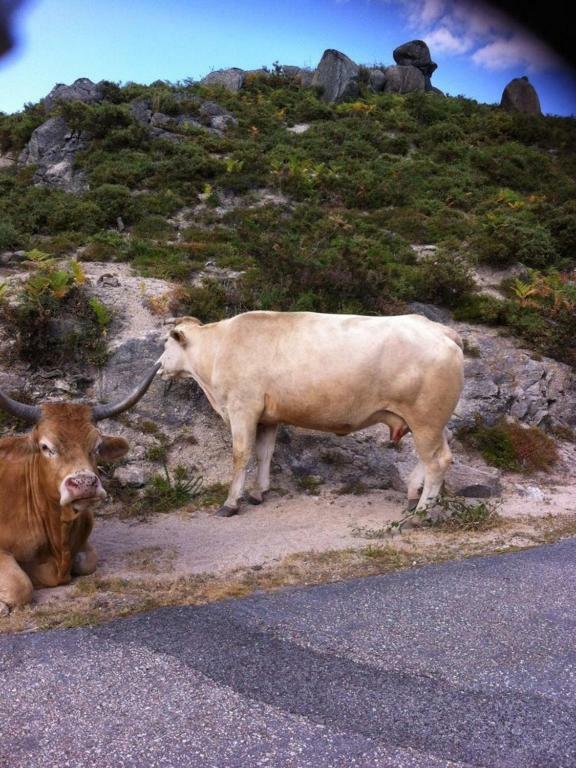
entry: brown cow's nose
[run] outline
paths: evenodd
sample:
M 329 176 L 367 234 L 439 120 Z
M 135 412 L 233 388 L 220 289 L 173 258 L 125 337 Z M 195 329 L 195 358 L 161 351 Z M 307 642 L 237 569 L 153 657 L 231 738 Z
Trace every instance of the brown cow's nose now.
M 98 486 L 98 478 L 94 475 L 85 474 L 87 475 L 80 475 L 68 477 L 65 482 L 66 486 L 71 490 L 89 490 Z
M 97 475 L 89 471 L 79 471 L 66 477 L 63 481 L 60 488 L 60 504 L 64 506 L 75 501 L 86 500 L 96 500 L 105 498 L 106 494 Z

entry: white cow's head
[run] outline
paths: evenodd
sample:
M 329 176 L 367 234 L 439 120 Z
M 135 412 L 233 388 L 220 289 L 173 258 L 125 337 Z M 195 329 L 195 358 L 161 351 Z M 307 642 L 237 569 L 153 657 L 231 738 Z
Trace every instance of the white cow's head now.
M 175 324 L 166 338 L 164 351 L 158 361 L 161 375 L 173 378 L 182 378 L 191 377 L 189 356 L 190 348 L 193 343 L 193 334 L 195 329 L 203 324 L 198 319 L 191 317 L 180 317 L 172 320 Z

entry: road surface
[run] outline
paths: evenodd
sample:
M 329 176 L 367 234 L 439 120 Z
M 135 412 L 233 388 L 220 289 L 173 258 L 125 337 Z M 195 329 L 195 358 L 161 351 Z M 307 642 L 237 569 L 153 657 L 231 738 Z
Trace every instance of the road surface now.
M 492 766 L 500 768 L 576 768 L 576 539 L 523 552 L 416 568 L 382 576 L 317 587 L 293 589 L 200 607 L 169 608 L 97 627 L 0 637 L 0 767 L 5 768 L 109 768 L 169 766 L 173 768 L 307 768 L 438 768 L 442 766 Z

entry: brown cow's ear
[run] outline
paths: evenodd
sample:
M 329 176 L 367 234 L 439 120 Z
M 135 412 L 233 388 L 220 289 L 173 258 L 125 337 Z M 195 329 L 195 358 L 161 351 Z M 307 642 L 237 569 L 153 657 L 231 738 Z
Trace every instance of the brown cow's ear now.
M 184 332 L 174 329 L 170 331 L 170 337 L 172 338 L 179 344 L 183 347 L 185 347 L 187 342 Z
M 32 454 L 38 450 L 37 444 L 28 436 L 10 436 L 0 439 L 0 461 L 8 462 L 13 461 L 18 461 Z
M 105 461 L 113 461 L 121 458 L 129 451 L 129 443 L 122 437 L 109 436 L 104 435 L 98 449 L 99 458 Z

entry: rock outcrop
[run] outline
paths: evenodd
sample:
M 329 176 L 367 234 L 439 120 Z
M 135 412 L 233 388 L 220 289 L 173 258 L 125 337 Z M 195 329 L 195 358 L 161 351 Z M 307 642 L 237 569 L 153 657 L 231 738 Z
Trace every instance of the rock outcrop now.
M 425 91 L 426 79 L 419 69 L 412 66 L 393 65 L 388 67 L 384 71 L 385 78 L 383 90 L 387 93 L 408 93 L 416 91 Z
M 76 153 L 87 146 L 87 138 L 80 133 L 71 131 L 65 120 L 60 115 L 49 119 L 34 130 L 28 143 L 20 155 L 18 161 L 22 165 L 37 165 L 33 179 L 34 183 L 62 189 L 69 192 L 81 192 L 87 189 L 87 180 L 84 173 L 74 169 L 74 160 Z
M 172 132 L 173 128 L 184 126 L 212 132 L 220 135 L 230 127 L 238 124 L 235 116 L 223 107 L 215 102 L 198 100 L 198 118 L 187 115 L 180 115 L 173 117 L 160 112 L 153 111 L 152 102 L 148 99 L 140 99 L 130 104 L 130 113 L 137 122 L 147 128 L 152 137 L 177 142 L 181 140 L 180 136 Z
M 384 69 L 375 67 L 369 69 L 369 79 L 368 83 L 370 88 L 375 92 L 380 92 L 384 91 L 386 81 L 386 77 Z
M 425 81 L 425 90 L 432 90 L 430 78 L 438 65 L 432 61 L 429 49 L 426 43 L 421 40 L 413 40 L 397 47 L 393 52 L 393 57 L 397 65 L 402 66 L 411 66 L 416 68 L 424 75 Z
M 528 114 L 541 115 L 541 110 L 540 101 L 536 91 L 526 76 L 514 79 L 508 83 L 503 92 L 500 105 L 504 110 L 515 112 L 520 112 Z
M 52 109 L 58 101 L 78 101 L 86 103 L 101 101 L 102 95 L 100 84 L 95 84 L 88 78 L 79 78 L 71 85 L 57 84 L 42 101 L 43 104 L 47 110 Z
M 324 53 L 312 80 L 312 86 L 322 88 L 321 99 L 330 102 L 336 102 L 354 98 L 359 94 L 358 82 L 359 66 L 343 53 L 333 49 L 328 49 Z
M 257 79 L 280 75 L 297 82 L 303 87 L 315 87 L 320 89 L 322 100 L 332 103 L 355 99 L 360 95 L 359 78 L 361 70 L 359 65 L 343 53 L 334 49 L 326 49 L 323 54 L 317 68 L 313 70 L 289 65 L 275 65 L 273 72 L 265 68 L 245 71 L 237 68 L 222 69 L 210 73 L 200 81 L 205 86 L 221 86 L 235 93 Z M 366 67 L 368 74 L 367 87 L 374 92 L 405 93 L 424 90 L 443 95 L 441 91 L 431 85 L 431 76 L 438 66 L 433 62 L 427 44 L 420 40 L 414 40 L 397 47 L 393 53 L 396 64 L 385 67 Z
M 211 86 L 221 86 L 232 92 L 236 92 L 240 90 L 244 83 L 246 74 L 242 69 L 236 68 L 218 70 L 211 72 L 200 81 L 202 85 Z

